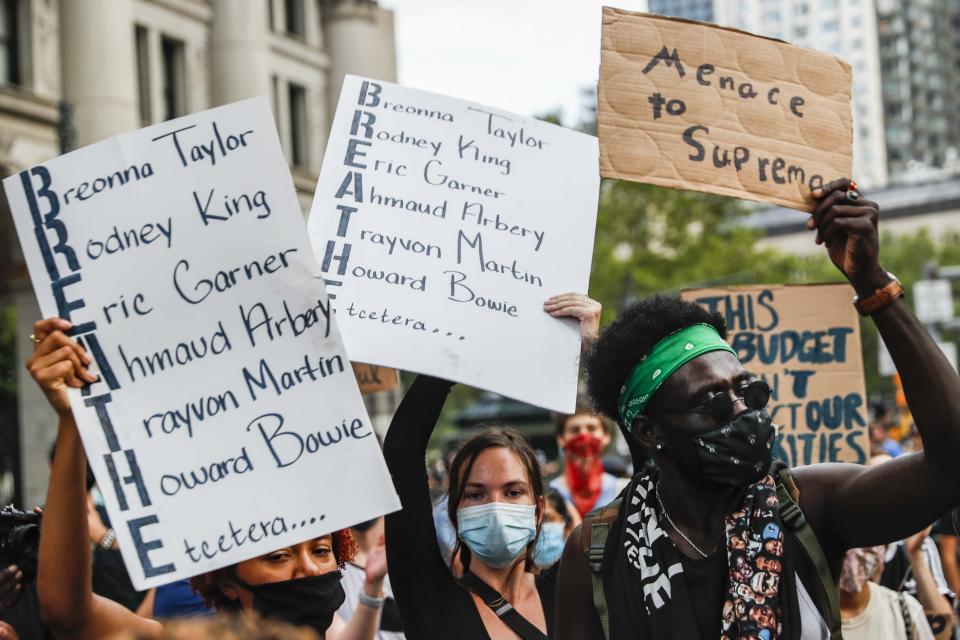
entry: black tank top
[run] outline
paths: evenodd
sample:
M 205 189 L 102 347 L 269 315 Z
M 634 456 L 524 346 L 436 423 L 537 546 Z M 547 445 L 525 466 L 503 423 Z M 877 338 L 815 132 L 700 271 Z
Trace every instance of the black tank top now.
M 681 553 L 681 561 L 694 615 L 700 632 L 700 640 L 712 640 L 719 636 L 723 602 L 728 574 L 726 549 L 722 546 L 705 558 L 690 558 Z

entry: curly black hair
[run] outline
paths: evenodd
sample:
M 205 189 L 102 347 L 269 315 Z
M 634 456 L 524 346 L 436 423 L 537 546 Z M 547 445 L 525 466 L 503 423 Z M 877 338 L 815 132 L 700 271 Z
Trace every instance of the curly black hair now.
M 725 319 L 718 313 L 710 313 L 695 303 L 671 296 L 655 295 L 628 306 L 619 314 L 615 321 L 604 330 L 586 355 L 585 363 L 588 392 L 598 410 L 620 424 L 621 420 L 618 414 L 618 400 L 621 389 L 631 371 L 644 355 L 648 354 L 656 343 L 670 334 L 694 324 L 703 323 L 713 326 L 725 340 L 727 333 Z

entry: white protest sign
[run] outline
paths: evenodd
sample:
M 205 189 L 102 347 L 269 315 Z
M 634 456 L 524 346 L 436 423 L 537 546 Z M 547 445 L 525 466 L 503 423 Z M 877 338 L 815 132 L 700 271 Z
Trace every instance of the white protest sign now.
M 892 358 L 882 338 L 878 342 L 878 370 L 881 376 L 892 376 L 897 374 L 897 370 Z M 939 340 L 935 340 L 938 346 L 956 371 L 958 368 L 958 352 L 956 343 Z
M 89 350 L 101 381 L 70 393 L 71 404 L 133 584 L 143 589 L 232 564 L 400 508 L 326 297 L 267 101 L 261 97 L 189 116 L 94 144 L 5 179 L 4 185 L 43 315 L 64 317 L 74 324 L 73 335 Z
M 932 280 L 920 280 L 914 283 L 913 290 L 914 305 L 917 318 L 923 323 L 947 322 L 953 319 L 953 300 L 951 282 L 945 279 L 934 279 Z
M 556 320 L 543 311 L 543 302 L 554 293 L 587 292 L 598 197 L 598 144 L 595 138 L 547 123 L 449 97 L 349 75 L 345 78 L 307 228 L 332 298 L 348 353 L 352 359 L 449 378 L 561 412 L 574 409 L 580 345 L 578 322 Z

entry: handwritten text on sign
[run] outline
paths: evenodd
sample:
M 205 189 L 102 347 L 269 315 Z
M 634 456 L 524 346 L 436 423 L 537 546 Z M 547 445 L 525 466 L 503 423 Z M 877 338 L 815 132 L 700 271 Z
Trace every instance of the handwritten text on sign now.
M 862 356 L 858 316 L 851 303 L 853 292 L 848 285 L 816 285 L 812 286 L 754 286 L 684 291 L 683 297 L 725 317 L 729 332 L 728 338 L 746 369 L 763 377 L 774 390 L 769 409 L 774 422 L 782 427 L 774 455 L 792 466 L 835 461 L 865 463 L 869 455 Z
M 543 302 L 552 294 L 587 290 L 599 184 L 596 139 L 551 124 L 443 96 L 350 76 L 344 82 L 309 222 L 310 236 L 334 303 L 347 350 L 355 360 L 442 376 L 560 411 L 574 408 L 580 334 L 575 321 L 560 322 L 543 312 Z
M 73 334 L 94 357 L 101 381 L 71 394 L 72 408 L 134 585 L 141 589 L 218 568 L 361 521 L 399 507 L 318 274 L 290 176 L 266 100 L 256 99 L 196 114 L 98 143 L 5 179 L 4 184 L 43 315 L 64 317 L 74 324 Z
M 768 202 L 808 211 L 814 209 L 810 190 L 834 179 L 850 176 L 852 151 L 851 74 L 849 65 L 832 55 L 716 26 L 604 7 L 598 110 L 602 176 Z

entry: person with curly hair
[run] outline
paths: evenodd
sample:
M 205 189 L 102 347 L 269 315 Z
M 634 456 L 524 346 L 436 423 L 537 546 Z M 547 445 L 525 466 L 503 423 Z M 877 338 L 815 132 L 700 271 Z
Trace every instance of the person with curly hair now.
M 102 638 L 124 630 L 145 637 L 161 637 L 163 626 L 157 621 L 139 616 L 117 603 L 93 593 L 85 482 L 87 462 L 67 394 L 68 387 L 79 388 L 96 379 L 87 368 L 93 361 L 79 343 L 66 335 L 71 323 L 59 318 L 48 318 L 34 324 L 35 348 L 26 365 L 58 415 L 59 426 L 41 537 L 37 585 L 42 617 L 57 639 Z M 348 530 L 344 530 L 279 549 L 190 579 L 207 604 L 222 612 L 254 611 L 265 617 L 311 628 L 327 640 L 373 640 L 378 629 L 386 562 L 385 550 L 381 546 L 368 554 L 362 605 L 347 624 L 335 615 L 344 598 L 340 571 L 356 554 L 357 547 Z
M 773 389 L 744 367 L 728 342 L 724 318 L 678 298 L 655 296 L 628 307 L 600 336 L 586 362 L 589 391 L 600 411 L 618 422 L 638 462 L 649 455 L 654 464 L 639 467 L 623 499 L 612 508 L 588 516 L 566 544 L 558 579 L 556 628 L 560 639 L 631 638 L 721 638 L 725 640 L 822 640 L 842 635 L 836 587 L 846 550 L 893 542 L 924 528 L 960 501 L 960 378 L 902 299 L 902 286 L 879 263 L 878 205 L 863 198 L 852 181 L 843 178 L 812 192 L 818 205 L 806 225 L 856 291 L 855 308 L 874 322 L 896 365 L 926 450 L 901 456 L 878 467 L 833 462 L 790 469 L 771 461 L 776 428 L 766 408 Z

